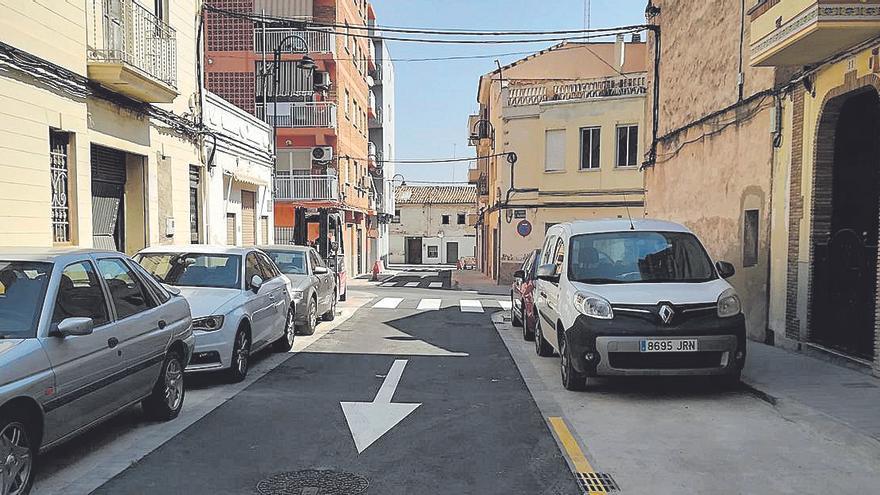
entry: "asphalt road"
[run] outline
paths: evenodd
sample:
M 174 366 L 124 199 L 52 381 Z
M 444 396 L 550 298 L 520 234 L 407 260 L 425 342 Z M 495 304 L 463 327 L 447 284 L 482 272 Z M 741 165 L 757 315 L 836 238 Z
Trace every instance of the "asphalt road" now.
M 483 312 L 463 310 L 459 299 L 473 300 L 470 296 L 446 291 L 439 310 L 419 310 L 417 304 L 398 304 L 395 308 L 371 307 L 389 296 L 423 300 L 416 288 L 399 293 L 384 291 L 351 318 L 300 354 L 295 355 L 217 409 L 94 492 L 101 494 L 136 493 L 188 494 L 299 493 L 392 494 L 434 493 L 579 494 L 574 476 L 492 322 L 487 308 L 502 309 L 496 298 L 480 301 Z M 421 405 L 359 454 L 340 402 L 373 402 L 396 360 L 406 361 L 391 402 Z M 328 491 L 342 485 L 341 491 Z

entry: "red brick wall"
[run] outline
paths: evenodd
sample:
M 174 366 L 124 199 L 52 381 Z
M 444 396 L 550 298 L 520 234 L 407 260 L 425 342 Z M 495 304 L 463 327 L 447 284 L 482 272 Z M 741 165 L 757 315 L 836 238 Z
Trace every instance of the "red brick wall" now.
M 253 21 L 228 16 L 207 10 L 206 15 L 206 38 L 208 51 L 253 51 Z M 238 13 L 250 14 L 254 12 L 254 0 L 207 0 L 207 4 L 217 8 Z
M 207 72 L 207 89 L 246 111 L 253 114 L 255 111 L 255 74 L 252 72 Z

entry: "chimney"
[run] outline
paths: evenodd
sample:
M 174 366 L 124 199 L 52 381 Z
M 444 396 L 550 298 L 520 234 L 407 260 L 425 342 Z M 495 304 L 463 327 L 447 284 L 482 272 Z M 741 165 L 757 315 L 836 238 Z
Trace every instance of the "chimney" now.
M 625 39 L 623 34 L 618 34 L 615 41 L 613 66 L 619 71 L 622 70 L 625 63 Z
M 631 42 L 634 43 L 640 43 L 641 41 L 641 34 L 639 33 L 633 33 L 631 38 Z

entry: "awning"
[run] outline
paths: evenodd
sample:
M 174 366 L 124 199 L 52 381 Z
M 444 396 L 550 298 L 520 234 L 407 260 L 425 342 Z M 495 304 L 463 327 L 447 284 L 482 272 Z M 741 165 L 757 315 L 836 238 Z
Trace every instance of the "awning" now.
M 271 169 L 263 165 L 256 164 L 245 160 L 241 160 L 235 165 L 224 167 L 224 172 L 233 177 L 236 181 L 253 185 L 267 187 L 271 186 L 272 180 Z

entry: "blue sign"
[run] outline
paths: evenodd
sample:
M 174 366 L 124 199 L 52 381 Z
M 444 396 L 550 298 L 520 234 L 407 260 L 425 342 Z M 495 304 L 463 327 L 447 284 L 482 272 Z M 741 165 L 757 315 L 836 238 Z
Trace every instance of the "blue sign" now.
M 523 237 L 526 237 L 530 235 L 532 231 L 532 224 L 527 220 L 523 220 L 518 223 L 517 228 L 517 233 Z

